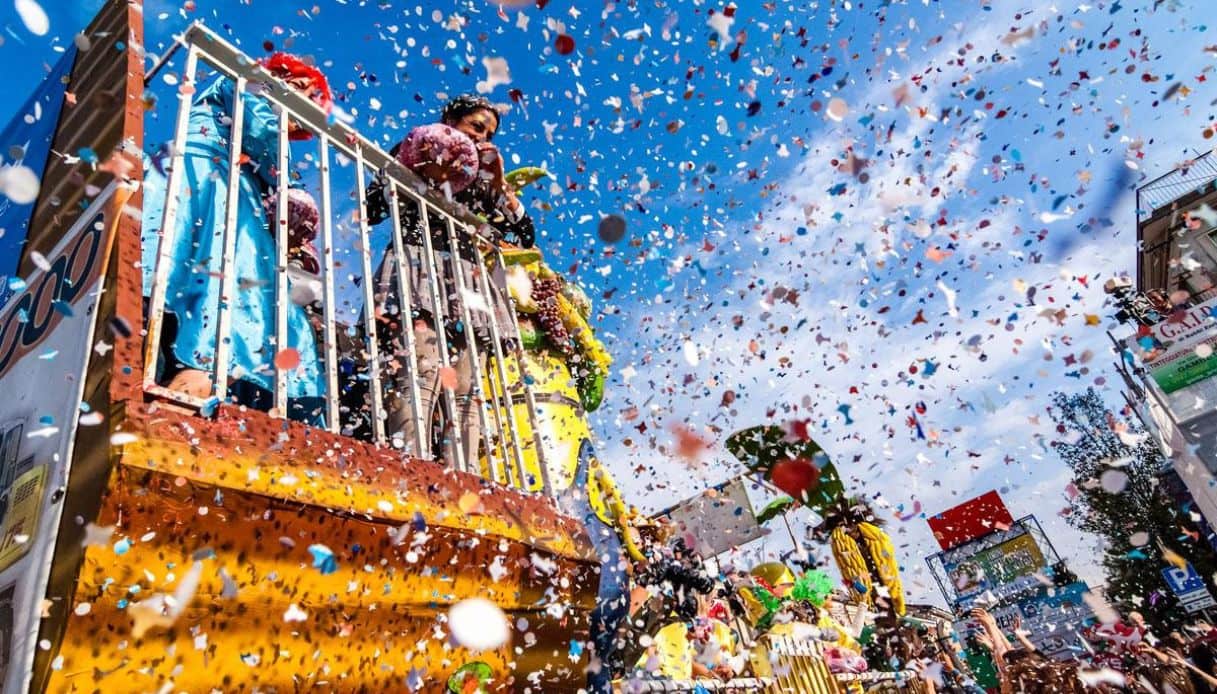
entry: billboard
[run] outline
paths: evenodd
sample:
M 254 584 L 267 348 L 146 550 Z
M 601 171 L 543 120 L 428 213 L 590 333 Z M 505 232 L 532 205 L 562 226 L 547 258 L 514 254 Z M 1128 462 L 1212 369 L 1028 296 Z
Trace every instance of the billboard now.
M 758 524 L 747 493 L 746 485 L 742 477 L 738 477 L 684 501 L 657 515 L 668 519 L 676 529 L 677 535 L 693 541 L 693 549 L 704 558 L 713 557 L 765 535 L 767 531 Z
M 1012 585 L 1029 584 L 1035 581 L 1035 574 L 1048 566 L 1044 555 L 1031 533 L 1023 533 L 994 546 L 979 551 L 954 562 L 944 562 L 944 568 L 959 600 L 964 600 L 986 591 L 999 590 Z
M 0 134 L 0 183 L 7 180 L 10 170 L 20 167 L 28 170 L 23 174 L 41 180 L 49 157 L 67 87 L 67 80 L 75 61 L 76 47 L 70 43 L 68 49 Z M 16 275 L 36 201 L 19 194 L 14 198 L 5 193 L 5 186 L 0 184 L 0 308 L 16 291 L 9 283 Z
M 1166 396 L 1172 412 L 1182 420 L 1208 413 L 1210 409 L 1194 407 L 1198 397 L 1203 402 L 1212 402 L 1215 389 L 1210 379 L 1217 374 L 1217 322 L 1214 317 L 1217 306 L 1217 297 L 1197 305 L 1185 311 L 1178 311 L 1165 320 L 1151 326 L 1141 326 L 1138 333 L 1124 340 L 1128 351 L 1142 363 L 1153 380 Z
M 929 518 L 928 522 L 932 532 L 943 550 L 948 550 L 992 532 L 1009 528 L 1014 522 L 1013 517 L 996 491 L 990 491 Z
M 97 309 L 107 252 L 108 224 L 103 211 L 117 189 L 114 183 L 99 195 L 60 240 L 54 250 L 24 280 L 24 286 L 0 311 L 0 428 L 0 652 L 0 691 L 27 690 L 41 620 L 42 604 L 62 511 L 62 490 L 66 488 L 77 424 L 100 425 L 103 418 L 81 411 L 86 370 L 93 347 Z

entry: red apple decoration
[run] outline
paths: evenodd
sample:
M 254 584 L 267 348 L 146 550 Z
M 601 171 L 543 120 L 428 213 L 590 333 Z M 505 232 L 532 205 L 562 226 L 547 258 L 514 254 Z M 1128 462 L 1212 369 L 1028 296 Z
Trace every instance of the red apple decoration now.
M 806 503 L 809 499 L 811 493 L 818 486 L 820 471 L 812 462 L 805 458 L 783 460 L 774 465 L 770 474 L 771 481 L 781 490 L 792 497 Z

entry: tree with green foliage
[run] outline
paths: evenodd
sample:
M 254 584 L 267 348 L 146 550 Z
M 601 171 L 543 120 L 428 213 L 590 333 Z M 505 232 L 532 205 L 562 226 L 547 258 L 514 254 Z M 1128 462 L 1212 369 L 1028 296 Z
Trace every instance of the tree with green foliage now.
M 1182 560 L 1190 561 L 1212 590 L 1212 575 L 1217 568 L 1214 553 L 1188 512 L 1178 506 L 1164 491 L 1163 475 L 1173 474 L 1166 458 L 1151 437 L 1131 419 L 1113 413 L 1092 387 L 1082 394 L 1053 393 L 1050 414 L 1056 425 L 1057 439 L 1051 445 L 1074 473 L 1067 518 L 1072 526 L 1103 538 L 1101 562 L 1105 572 L 1107 597 L 1123 615 L 1138 610 L 1161 636 L 1187 619 L 1187 615 L 1163 578 L 1162 570 Z

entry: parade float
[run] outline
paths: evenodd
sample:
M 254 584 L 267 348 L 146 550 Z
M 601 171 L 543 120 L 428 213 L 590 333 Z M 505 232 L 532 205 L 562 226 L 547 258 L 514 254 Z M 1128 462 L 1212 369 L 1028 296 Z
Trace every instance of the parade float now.
M 474 689 L 553 691 L 578 688 L 585 679 L 587 616 L 595 602 L 598 561 L 581 523 L 562 514 L 553 498 L 562 491 L 561 463 L 538 450 L 539 427 L 558 427 L 545 443 L 559 448 L 569 421 L 538 420 L 528 377 L 509 386 L 511 424 L 487 435 L 489 461 L 468 461 L 458 469 L 432 461 L 408 460 L 381 441 L 344 435 L 334 367 L 325 426 L 309 426 L 284 418 L 280 406 L 263 411 L 231 404 L 221 384 L 209 399 L 172 392 L 156 379 L 165 288 L 142 291 L 142 154 L 160 145 L 146 138 L 153 117 L 176 124 L 164 164 L 172 188 L 193 89 L 208 75 L 224 75 L 313 132 L 310 157 L 323 190 L 321 245 L 326 358 L 337 365 L 333 288 L 335 236 L 328 177 L 344 166 L 368 177 L 385 170 L 404 189 L 415 182 L 371 142 L 284 87 L 225 41 L 201 26 L 192 26 L 160 57 L 145 51 L 140 4 L 114 1 L 106 5 L 19 116 L 31 145 L 25 157 L 42 183 L 24 210 L 25 243 L 2 315 L 3 460 L 5 545 L 0 575 L 3 691 L 295 690 L 320 687 L 336 691 L 438 690 L 478 680 Z M 504 632 L 499 639 L 458 638 L 454 623 L 461 607 Z M 441 200 L 419 199 L 416 203 L 463 231 L 477 223 Z M 503 385 L 507 363 L 528 374 L 536 362 L 502 353 L 492 375 Z M 178 87 L 157 102 L 151 79 L 158 73 Z M 528 476 L 502 477 L 509 461 L 529 467 Z
M 442 220 L 450 232 L 477 236 L 482 220 L 422 189 L 417 178 L 364 136 L 321 111 L 208 28 L 194 24 L 158 56 L 143 44 L 143 9 L 138 2 L 111 0 L 74 42 L 5 132 L 39 182 L 28 199 L 11 198 L 0 217 L 20 238 L 0 308 L 0 491 L 0 687 L 5 692 L 48 691 L 575 691 L 585 685 L 590 616 L 596 604 L 600 561 L 583 520 L 565 514 L 560 499 L 583 493 L 598 518 L 619 533 L 624 554 L 640 566 L 646 560 L 632 510 L 595 454 L 586 414 L 599 406 L 612 360 L 589 324 L 590 303 L 575 284 L 547 265 L 542 251 L 482 243 L 484 266 L 461 291 L 489 294 L 493 276 L 509 288 L 515 312 L 497 325 L 474 385 L 485 444 L 476 460 L 405 460 L 386 432 L 374 311 L 343 323 L 336 308 L 344 302 L 371 306 L 372 231 L 359 215 L 341 214 L 334 200 L 349 194 L 361 210 L 366 183 L 377 176 L 426 218 Z M 224 332 L 230 302 L 221 301 L 212 392 L 205 398 L 173 390 L 163 380 L 168 274 L 160 268 L 178 204 L 170 194 L 161 207 L 146 206 L 150 160 L 170 191 L 179 190 L 192 96 L 206 79 L 231 79 L 237 103 L 254 95 L 271 103 L 281 122 L 311 132 L 306 154 L 289 151 L 287 125 L 280 129 L 279 184 L 299 174 L 320 202 L 319 264 L 312 281 L 327 390 L 319 420 L 308 425 L 289 417 L 285 381 L 298 360 L 285 348 L 275 353 L 271 407 L 236 405 Z M 841 562 L 854 594 L 836 594 L 833 614 L 824 579 L 793 578 L 779 566 L 758 567 L 741 636 L 750 665 L 730 682 L 626 678 L 628 690 L 838 691 L 866 679 L 830 672 L 825 647 L 856 651 L 847 616 L 876 605 L 874 586 L 884 586 L 895 610 L 902 599 L 890 541 L 857 523 L 853 547 L 842 540 Z M 815 484 L 796 488 L 805 465 L 771 467 L 760 474 L 815 508 L 841 496 L 840 479 L 820 461 Z M 793 600 L 822 606 L 814 640 L 787 623 L 772 631 L 773 616 Z M 247 289 L 233 277 L 234 248 L 229 220 L 216 226 L 226 248 L 219 274 L 227 298 Z M 295 300 L 302 284 L 285 271 L 272 289 L 279 307 Z M 365 279 L 346 294 L 337 281 L 345 271 Z M 276 344 L 287 344 L 283 310 L 275 317 Z M 270 213 L 287 220 L 285 195 Z M 274 238 L 286 250 L 288 231 L 280 226 Z M 449 309 L 433 294 L 437 315 Z

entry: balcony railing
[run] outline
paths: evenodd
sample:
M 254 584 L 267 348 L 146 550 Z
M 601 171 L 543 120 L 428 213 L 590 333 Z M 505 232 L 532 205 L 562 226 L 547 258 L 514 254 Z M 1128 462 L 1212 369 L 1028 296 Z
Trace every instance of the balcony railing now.
M 1143 221 L 1152 217 L 1157 210 L 1191 193 L 1201 191 L 1217 179 L 1217 159 L 1209 151 L 1201 156 L 1142 186 L 1137 189 L 1136 202 L 1138 221 Z
M 494 292 L 510 305 L 506 289 L 490 269 L 503 267 L 502 253 L 480 220 L 465 209 L 430 193 L 422 181 L 363 135 L 326 115 L 321 109 L 205 27 L 196 23 L 184 32 L 150 70 L 145 83 L 158 88 L 164 83 L 177 84 L 177 107 L 168 164 L 164 210 L 159 220 L 152 220 L 160 232 L 147 313 L 144 390 L 152 395 L 206 412 L 216 404 L 228 401 L 234 372 L 232 348 L 233 306 L 239 290 L 236 274 L 237 201 L 241 175 L 244 101 L 255 97 L 269 102 L 278 116 L 276 190 L 285 191 L 305 175 L 319 193 L 318 274 L 321 325 L 318 355 L 324 377 L 323 426 L 331 432 L 349 434 L 362 428 L 377 445 L 389 445 L 381 348 L 385 337 L 398 337 L 407 349 L 392 356 L 406 360 L 413 441 L 404 442 L 408 451 L 426 451 L 422 438 L 431 431 L 428 413 L 420 412 L 420 384 L 410 309 L 421 308 L 432 315 L 435 327 L 457 322 L 472 327 L 471 310 L 493 304 Z M 222 235 L 219 273 L 222 283 L 214 327 L 214 358 L 210 365 L 211 397 L 203 399 L 172 390 L 157 381 L 168 296 L 179 288 L 168 286 L 182 204 L 190 115 L 196 92 L 213 75 L 235 84 L 225 187 L 226 215 L 216 233 Z M 472 355 L 472 390 L 486 463 L 465 459 L 457 417 L 460 410 L 451 383 L 444 381 L 441 396 L 454 467 L 518 489 L 550 492 L 537 421 L 535 400 L 520 349 L 520 333 L 514 310 L 504 325 L 491 309 L 487 318 L 489 354 L 480 354 L 478 340 L 469 335 L 466 344 Z M 381 247 L 392 251 L 396 266 L 400 335 L 386 336 L 384 323 L 378 322 L 373 259 L 378 249 L 367 221 L 367 183 L 375 177 L 383 182 L 393 225 Z M 289 235 L 287 220 L 288 195 L 281 194 L 272 221 L 276 253 L 274 351 L 288 347 Z M 455 266 L 459 238 L 474 245 L 484 260 L 472 274 L 452 273 L 461 300 L 453 302 L 442 286 L 444 253 L 433 246 L 429 232 L 437 223 L 445 230 Z M 421 262 L 430 269 L 426 296 L 410 296 L 403 245 L 403 221 L 399 206 L 411 211 L 422 228 Z M 287 368 L 274 369 L 272 417 L 289 412 Z M 342 393 L 353 381 L 367 381 L 367 416 L 343 406 Z M 312 133 L 311 140 L 294 146 L 313 150 L 296 157 L 289 142 L 289 122 Z M 354 348 L 340 352 L 338 305 L 350 306 L 351 325 L 345 325 L 343 338 L 353 338 Z M 438 328 L 439 358 L 444 369 L 454 366 L 445 329 Z M 153 81 L 184 50 L 185 58 L 181 72 Z M 356 210 L 340 225 L 336 201 L 351 201 Z M 340 359 L 363 366 L 340 378 Z M 532 467 L 525 464 L 526 452 L 534 455 Z M 515 405 L 523 405 L 523 422 Z

